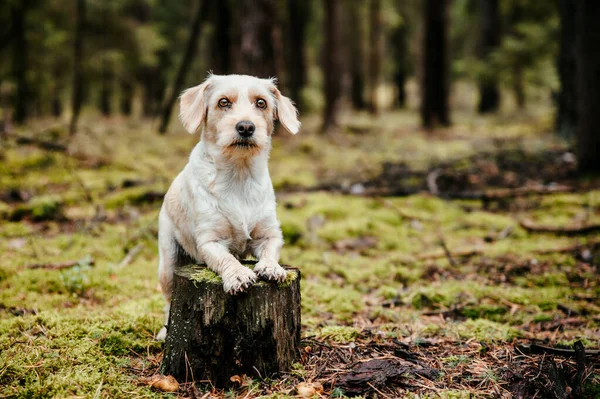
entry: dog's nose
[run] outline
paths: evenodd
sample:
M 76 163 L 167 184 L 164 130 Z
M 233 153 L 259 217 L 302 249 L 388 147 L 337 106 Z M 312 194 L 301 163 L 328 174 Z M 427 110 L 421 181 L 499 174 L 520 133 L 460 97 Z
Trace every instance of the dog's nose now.
M 235 127 L 240 136 L 247 138 L 252 136 L 255 130 L 255 126 L 253 122 L 245 120 L 237 123 Z

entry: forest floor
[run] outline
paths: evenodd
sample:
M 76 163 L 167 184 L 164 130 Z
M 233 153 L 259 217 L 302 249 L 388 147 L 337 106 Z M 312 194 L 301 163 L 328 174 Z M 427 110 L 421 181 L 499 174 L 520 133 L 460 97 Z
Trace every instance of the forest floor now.
M 236 378 L 239 387 L 221 391 L 204 384 L 182 384 L 177 393 L 164 393 L 148 386 L 148 378 L 159 372 L 162 344 L 152 339 L 162 325 L 162 300 L 157 281 L 157 216 L 164 192 L 184 164 L 198 136 L 185 135 L 180 127 L 160 137 L 150 125 L 121 119 L 84 119 L 78 136 L 69 140 L 63 125 L 40 122 L 19 130 L 1 143 L 0 184 L 0 398 L 228 397 L 363 397 L 464 398 L 481 397 L 532 398 L 599 397 L 600 289 L 600 232 L 600 178 L 575 176 L 576 162 L 569 146 L 551 135 L 551 117 L 544 115 L 457 118 L 455 126 L 428 134 L 419 129 L 415 114 L 397 111 L 375 119 L 361 113 L 348 119 L 345 133 L 324 138 L 316 133 L 317 117 L 305 119 L 302 133 L 293 137 L 277 131 L 270 166 L 286 243 L 281 260 L 302 270 L 303 349 L 292 371 L 273 379 Z

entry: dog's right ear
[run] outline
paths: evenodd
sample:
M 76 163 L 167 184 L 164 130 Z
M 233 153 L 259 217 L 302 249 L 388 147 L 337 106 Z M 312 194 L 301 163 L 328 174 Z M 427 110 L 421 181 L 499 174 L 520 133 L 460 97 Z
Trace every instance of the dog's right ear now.
M 179 117 L 186 130 L 191 134 L 195 133 L 201 125 L 206 119 L 208 111 L 208 108 L 206 100 L 206 92 L 211 81 L 207 80 L 205 82 L 197 86 L 185 90 L 180 97 L 180 112 Z

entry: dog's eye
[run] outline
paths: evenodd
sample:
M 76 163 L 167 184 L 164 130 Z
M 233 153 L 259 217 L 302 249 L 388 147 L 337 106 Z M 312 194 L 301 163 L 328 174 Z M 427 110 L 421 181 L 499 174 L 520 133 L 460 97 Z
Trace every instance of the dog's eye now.
M 226 98 L 221 98 L 218 103 L 219 107 L 224 108 L 228 107 L 230 105 L 230 101 Z
M 263 99 L 258 99 L 256 102 L 256 106 L 261 109 L 265 109 L 267 106 L 267 104 L 265 100 Z

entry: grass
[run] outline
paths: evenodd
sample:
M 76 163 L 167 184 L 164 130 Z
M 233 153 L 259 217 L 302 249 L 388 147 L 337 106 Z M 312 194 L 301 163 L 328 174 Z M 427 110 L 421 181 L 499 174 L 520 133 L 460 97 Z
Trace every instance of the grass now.
M 304 121 L 305 130 L 295 138 L 276 134 L 271 164 L 272 178 L 278 194 L 278 213 L 286 241 L 281 261 L 302 270 L 303 336 L 342 345 L 362 339 L 366 330 L 379 339 L 396 338 L 420 344 L 436 340 L 508 345 L 521 340 L 543 340 L 549 345 L 583 339 L 588 348 L 600 341 L 596 299 L 600 292 L 597 269 L 598 249 L 590 245 L 593 262 L 583 260 L 577 250 L 551 253 L 546 251 L 588 242 L 587 238 L 527 233 L 516 221 L 523 216 L 547 224 L 567 225 L 584 217 L 591 222 L 600 220 L 600 190 L 530 198 L 516 211 L 508 209 L 485 210 L 478 200 L 444 200 L 426 193 L 383 199 L 304 190 L 322 182 L 338 182 L 343 186 L 377 176 L 384 161 L 406 162 L 412 170 L 423 170 L 440 162 L 458 161 L 484 150 L 499 151 L 498 143 L 508 135 L 521 147 L 534 151 L 565 146 L 547 133 L 548 117 L 529 117 L 510 125 L 502 119 L 459 118 L 455 126 L 430 137 L 417 129 L 413 114 L 408 112 L 385 114 L 377 121 L 362 113 L 346 118 L 349 134 L 325 139 L 315 133 L 318 121 L 311 116 Z M 0 180 L 0 398 L 93 397 L 175 397 L 152 390 L 139 380 L 157 371 L 162 347 L 152 339 L 162 325 L 162 297 L 157 286 L 157 218 L 161 195 L 184 164 L 197 137 L 184 136 L 180 127 L 167 136 L 157 136 L 148 124 L 118 120 L 84 121 L 86 128 L 70 143 L 72 154 L 51 153 L 6 142 L 1 153 Z M 462 398 L 473 392 L 442 385 L 435 390 L 423 390 L 420 397 Z M 77 266 L 62 270 L 32 269 L 31 264 L 67 261 L 81 260 Z M 294 389 L 281 379 L 270 383 L 271 397 L 290 397 Z M 449 260 L 442 249 L 442 241 L 453 254 L 465 248 L 478 248 L 476 255 Z M 473 358 L 456 352 L 443 359 L 452 366 L 468 364 Z M 300 364 L 293 373 L 299 381 L 312 376 L 311 364 Z M 572 309 L 579 321 L 556 328 L 556 321 L 566 317 L 564 309 Z M 128 251 L 139 244 L 143 248 L 129 265 L 119 265 Z M 512 227 L 509 236 L 491 243 L 485 236 Z M 488 385 L 499 379 L 490 369 L 481 374 Z M 26 135 L 42 127 L 41 121 L 18 132 Z M 229 391 L 228 397 L 244 397 L 244 389 Z M 343 391 L 333 389 L 325 392 L 332 397 L 343 397 Z M 266 394 L 255 386 L 250 395 Z

